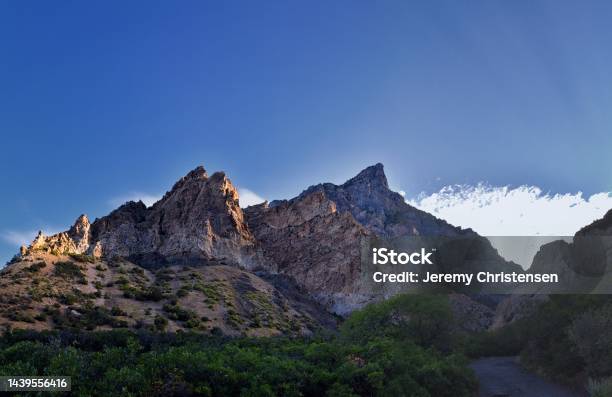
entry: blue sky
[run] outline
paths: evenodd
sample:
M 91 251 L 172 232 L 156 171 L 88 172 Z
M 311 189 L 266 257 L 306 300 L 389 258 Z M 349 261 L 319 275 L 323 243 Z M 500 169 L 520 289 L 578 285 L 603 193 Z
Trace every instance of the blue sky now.
M 76 2 L 0 2 L 0 133 L 3 141 L 0 162 L 0 259 L 9 258 L 16 248 L 9 237 L 41 228 L 64 228 L 84 211 L 93 218 L 107 213 L 119 199 L 136 195 L 160 195 L 179 177 L 200 163 L 210 171 L 225 170 L 237 185 L 268 199 L 291 197 L 310 184 L 326 181 L 341 182 L 373 162 L 383 162 L 392 185 L 413 197 L 422 192 L 434 192 L 446 185 L 487 183 L 493 186 L 537 186 L 550 194 L 584 191 L 586 195 L 612 191 L 612 111 L 611 2 L 527 1 L 490 1 L 376 2 L 354 1 L 312 2 L 188 2 Z

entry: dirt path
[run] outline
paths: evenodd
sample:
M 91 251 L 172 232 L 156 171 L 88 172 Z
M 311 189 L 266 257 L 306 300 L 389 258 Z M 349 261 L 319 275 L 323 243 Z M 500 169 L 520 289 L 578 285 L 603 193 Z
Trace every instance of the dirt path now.
M 587 397 L 587 393 L 582 393 L 557 385 L 523 369 L 518 363 L 516 357 L 491 357 L 477 360 L 471 363 L 470 367 L 474 370 L 480 383 L 479 397 L 485 397 Z

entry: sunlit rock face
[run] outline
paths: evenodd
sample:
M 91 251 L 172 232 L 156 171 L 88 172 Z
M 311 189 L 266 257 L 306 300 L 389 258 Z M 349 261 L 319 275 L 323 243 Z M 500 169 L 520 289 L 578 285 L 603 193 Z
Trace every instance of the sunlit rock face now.
M 159 265 L 167 263 L 192 263 L 200 260 L 221 259 L 229 263 L 248 267 L 252 254 L 253 238 L 244 222 L 243 214 L 238 202 L 237 190 L 223 172 L 215 173 L 210 178 L 202 167 L 198 167 L 177 182 L 171 190 L 159 201 L 149 208 L 145 207 L 143 203 L 128 203 L 107 216 L 93 223 L 92 230 L 93 238 L 101 242 L 103 255 L 108 256 L 118 255 L 131 258 L 146 265 Z
M 90 230 L 91 226 L 86 215 L 81 215 L 75 222 L 75 223 L 68 231 L 49 236 L 46 236 L 40 231 L 29 247 L 22 247 L 20 250 L 20 255 L 24 256 L 33 251 L 38 251 L 42 252 L 60 254 L 67 253 L 82 254 L 88 252 L 91 235 Z
M 146 267 L 153 267 L 166 264 L 193 263 L 203 260 L 217 259 L 233 264 L 249 267 L 252 257 L 254 240 L 244 221 L 242 211 L 238 203 L 238 192 L 224 173 L 216 173 L 209 177 L 203 167 L 198 167 L 179 180 L 161 200 L 148 208 L 141 202 L 128 202 L 106 216 L 96 220 L 90 225 L 86 216 L 81 216 L 70 230 L 48 237 L 39 235 L 29 248 L 30 250 L 66 253 L 86 253 L 97 256 L 112 257 L 117 256 L 129 258 Z

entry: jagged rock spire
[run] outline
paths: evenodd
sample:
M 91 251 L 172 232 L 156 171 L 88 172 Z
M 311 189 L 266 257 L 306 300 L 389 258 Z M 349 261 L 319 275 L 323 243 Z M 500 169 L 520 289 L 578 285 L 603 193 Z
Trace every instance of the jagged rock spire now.
M 377 163 L 377 164 L 370 166 L 363 170 L 355 177 L 347 181 L 344 185 L 368 184 L 374 186 L 382 187 L 388 189 L 388 182 L 384 171 L 384 167 L 382 163 Z

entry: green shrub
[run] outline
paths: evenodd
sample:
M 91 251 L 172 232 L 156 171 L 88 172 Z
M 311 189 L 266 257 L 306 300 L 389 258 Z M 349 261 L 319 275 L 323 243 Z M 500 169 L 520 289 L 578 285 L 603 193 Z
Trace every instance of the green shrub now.
M 83 281 L 86 282 L 84 274 L 80 266 L 72 262 L 67 261 L 65 262 L 56 262 L 54 272 L 55 275 L 63 278 L 75 280 L 78 282 L 82 283 Z
M 128 314 L 117 306 L 113 306 L 110 312 L 112 316 L 125 316 Z
M 449 351 L 455 342 L 453 338 L 454 323 L 447 296 L 442 295 L 398 295 L 388 300 L 367 306 L 363 309 L 355 312 L 340 327 L 342 337 L 352 342 L 359 343 L 378 337 L 388 337 L 400 340 L 412 340 L 419 345 L 428 347 L 433 346 L 442 351 Z
M 576 318 L 569 327 L 569 338 L 576 348 L 578 353 L 584 361 L 589 375 L 597 378 L 612 374 L 612 305 L 607 305 L 600 308 L 587 311 Z
M 188 321 L 193 318 L 197 316 L 195 312 L 181 308 L 179 305 L 175 304 L 176 305 L 165 304 L 162 309 L 167 313 L 169 318 L 173 320 L 184 321 Z
M 45 267 L 46 267 L 46 263 L 41 261 L 33 264 L 26 268 L 24 269 L 27 271 L 32 273 L 36 273 L 37 272 L 41 269 Z
M 593 379 L 589 379 L 587 388 L 590 397 L 608 397 L 612 396 L 612 378 L 609 378 L 598 381 Z
M 520 320 L 516 322 L 499 329 L 482 332 L 470 335 L 465 342 L 464 349 L 467 355 L 475 358 L 479 357 L 502 356 L 511 356 L 518 355 L 525 346 L 527 342 L 527 336 L 523 330 L 524 322 Z
M 82 263 L 95 263 L 95 258 L 92 256 L 84 254 L 69 254 L 70 257 L 76 261 Z
M 185 327 L 188 328 L 195 328 L 199 327 L 200 323 L 200 319 L 194 316 L 195 317 L 188 318 L 190 319 L 185 322 Z
M 79 297 L 76 294 L 72 293 L 68 293 L 64 294 L 61 294 L 58 298 L 59 302 L 65 305 L 72 305 L 79 301 Z
M 83 332 L 87 328 L 92 329 L 102 324 L 124 325 L 113 320 L 113 312 L 87 305 L 78 309 L 80 316 L 62 315 L 57 308 L 44 309 L 65 329 L 60 332 L 11 331 L 0 337 L 0 374 L 25 373 L 32 375 L 61 375 L 73 377 L 73 395 L 99 395 L 100 389 L 108 396 L 196 395 L 223 396 L 405 396 L 467 397 L 475 395 L 478 386 L 464 358 L 433 346 L 446 346 L 446 331 L 432 326 L 445 316 L 445 303 L 434 298 L 412 297 L 406 300 L 398 299 L 388 306 L 383 302 L 352 316 L 337 334 L 316 335 L 310 338 L 226 338 L 220 328 L 212 327 L 210 336 L 190 332 L 160 333 L 168 327 L 168 319 L 157 315 L 152 326 L 156 331 L 152 333 L 143 327 L 136 332 L 121 331 Z M 201 327 L 200 319 L 193 313 L 176 305 L 165 304 L 164 309 L 170 318 L 185 322 L 186 327 Z M 423 321 L 424 310 L 431 310 L 433 320 Z M 373 321 L 365 316 L 364 312 L 373 314 Z M 415 324 L 410 325 L 410 318 L 417 318 Z M 378 328 L 368 329 L 378 324 L 382 327 Z M 239 315 L 235 311 L 227 315 Z M 429 346 L 421 345 L 432 341 Z
M 240 395 L 245 396 L 374 396 L 397 395 L 449 397 L 473 396 L 476 391 L 476 383 L 464 360 L 456 356 L 445 356 L 433 350 L 427 350 L 408 341 L 402 343 L 386 338 L 376 338 L 364 344 L 345 344 L 334 338 L 293 339 L 277 338 L 247 339 L 243 338 L 229 339 L 187 333 L 151 335 L 142 330 L 136 334 L 116 331 L 47 333 L 17 332 L 6 334 L 0 340 L 0 373 L 10 373 L 17 370 L 34 375 L 61 375 L 73 377 L 72 393 L 76 395 L 97 395 L 100 390 L 110 396 L 186 395 L 197 391 L 203 395 L 220 396 Z
M 166 328 L 168 324 L 168 320 L 165 318 L 161 316 L 157 315 L 154 320 L 154 325 L 156 329 L 160 331 L 164 331 Z

